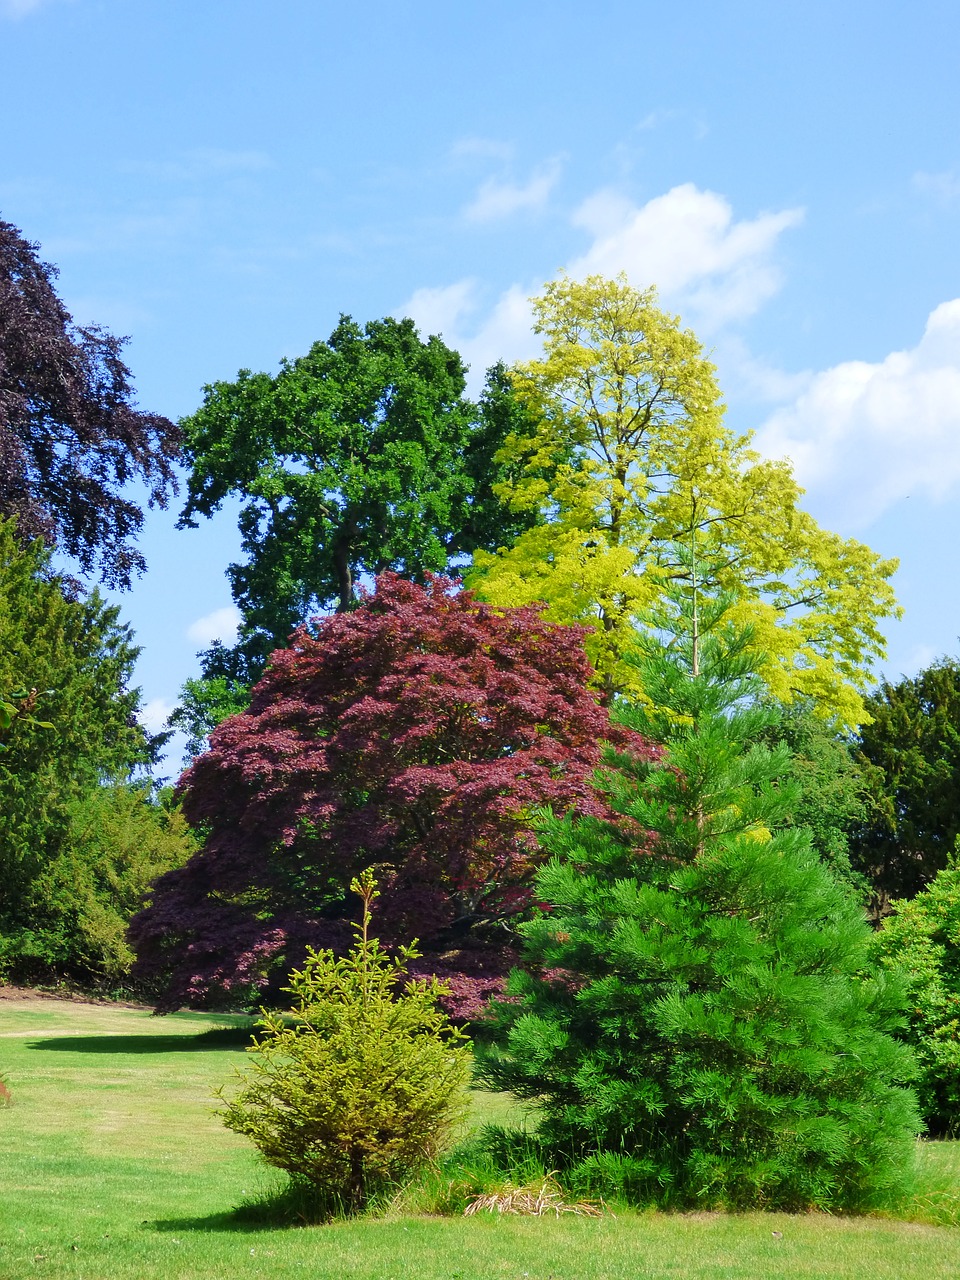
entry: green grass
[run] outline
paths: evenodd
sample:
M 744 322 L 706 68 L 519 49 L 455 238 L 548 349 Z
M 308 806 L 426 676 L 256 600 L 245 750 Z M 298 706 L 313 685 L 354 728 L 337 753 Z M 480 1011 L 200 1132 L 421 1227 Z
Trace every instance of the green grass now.
M 960 1230 L 918 1222 L 777 1215 L 668 1215 L 623 1213 L 602 1220 L 388 1217 L 305 1228 L 267 1229 L 237 1220 L 231 1212 L 240 1202 L 262 1196 L 278 1183 L 244 1140 L 224 1129 L 213 1114 L 212 1092 L 243 1061 L 241 1020 L 182 1014 L 158 1020 L 141 1011 L 47 1000 L 0 1002 L 0 1071 L 11 1087 L 15 1105 L 0 1110 L 0 1280 L 42 1276 L 81 1280 L 206 1280 L 236 1276 L 360 1280 L 608 1280 L 668 1277 L 689 1280 L 776 1280 L 805 1276 L 813 1280 L 936 1280 L 960 1276 Z M 960 1144 L 932 1143 L 920 1146 L 924 1185 L 911 1212 L 914 1217 L 959 1222 Z M 475 1097 L 475 1119 L 502 1120 L 511 1113 L 510 1099 L 480 1094 Z

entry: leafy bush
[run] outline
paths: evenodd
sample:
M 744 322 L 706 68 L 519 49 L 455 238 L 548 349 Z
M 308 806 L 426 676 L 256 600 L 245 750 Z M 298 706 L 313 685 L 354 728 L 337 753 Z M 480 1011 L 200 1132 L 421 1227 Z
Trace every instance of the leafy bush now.
M 956 1136 L 960 1128 L 960 863 L 957 850 L 947 868 L 939 872 L 927 888 L 911 901 L 893 901 L 894 913 L 876 936 L 876 950 L 882 962 L 897 972 L 908 986 L 909 1024 L 904 1036 L 915 1049 L 921 1067 L 917 1089 L 924 1120 L 932 1134 Z
M 296 1000 L 292 1025 L 281 1015 L 263 1014 L 264 1035 L 250 1048 L 255 1063 L 240 1092 L 222 1113 L 226 1126 L 251 1138 L 268 1162 L 316 1188 L 318 1202 L 332 1210 L 360 1211 L 376 1196 L 410 1178 L 436 1158 L 461 1116 L 469 1053 L 462 1033 L 451 1026 L 435 1002 L 442 989 L 437 981 L 414 980 L 401 989 L 405 966 L 416 953 L 408 947 L 391 959 L 368 934 L 375 889 L 369 870 L 350 886 L 363 900 L 363 917 L 355 947 L 339 960 L 329 952 L 311 952 L 302 971 L 294 971 L 288 989 Z

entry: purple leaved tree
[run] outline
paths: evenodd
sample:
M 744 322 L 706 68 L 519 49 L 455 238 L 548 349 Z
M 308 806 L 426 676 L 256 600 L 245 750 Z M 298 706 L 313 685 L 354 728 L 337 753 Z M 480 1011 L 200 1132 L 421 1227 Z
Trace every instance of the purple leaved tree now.
M 346 950 L 356 909 L 347 886 L 362 869 L 375 866 L 382 888 L 376 927 L 387 943 L 420 939 L 419 972 L 436 972 L 451 983 L 450 1012 L 470 1017 L 494 990 L 514 959 L 508 921 L 530 906 L 532 877 L 541 857 L 528 820 L 541 805 L 600 816 L 606 810 L 590 782 L 605 740 L 648 757 L 655 751 L 645 740 L 613 725 L 587 684 L 591 671 L 583 650 L 583 630 L 547 623 L 536 608 L 494 609 L 440 576 L 421 587 L 387 572 L 354 612 L 331 616 L 295 633 L 290 648 L 275 652 L 248 709 L 217 728 L 209 748 L 182 777 L 180 788 L 187 817 L 204 836 L 203 848 L 190 862 L 157 881 L 151 905 L 134 919 L 131 932 L 139 976 L 160 990 L 158 1009 L 248 1002 L 280 987 L 308 945 Z

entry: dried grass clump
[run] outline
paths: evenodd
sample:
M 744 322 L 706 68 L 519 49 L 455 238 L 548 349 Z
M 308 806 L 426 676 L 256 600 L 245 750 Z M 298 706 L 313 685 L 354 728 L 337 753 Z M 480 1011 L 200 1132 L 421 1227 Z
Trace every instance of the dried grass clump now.
M 553 1213 L 557 1218 L 562 1214 L 592 1217 L 601 1217 L 606 1209 L 603 1205 L 584 1200 L 568 1203 L 563 1200 L 563 1191 L 552 1175 L 548 1175 L 540 1184 L 538 1188 L 530 1184 L 523 1186 L 504 1186 L 500 1190 L 480 1195 L 470 1202 L 464 1210 L 464 1216 L 471 1216 L 482 1211 L 493 1213 L 538 1216 Z

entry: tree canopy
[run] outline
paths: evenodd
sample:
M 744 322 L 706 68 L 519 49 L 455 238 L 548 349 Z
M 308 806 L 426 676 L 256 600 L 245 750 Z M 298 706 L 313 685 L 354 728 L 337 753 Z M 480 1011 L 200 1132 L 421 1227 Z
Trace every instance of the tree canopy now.
M 242 615 L 239 644 L 231 651 L 217 646 L 205 656 L 204 675 L 250 684 L 259 676 L 269 652 L 285 643 L 292 630 L 320 610 L 353 608 L 361 576 L 391 570 L 417 581 L 481 547 L 493 548 L 531 523 L 531 513 L 507 511 L 493 491 L 505 468 L 494 459 L 506 437 L 523 426 L 524 413 L 501 366 L 492 368 L 478 406 L 466 399 L 461 357 L 435 336 L 422 341 L 411 320 L 381 319 L 361 326 L 343 315 L 329 340 L 315 343 L 306 356 L 283 363 L 277 376 L 241 370 L 236 380 L 207 386 L 203 405 L 182 423 L 190 472 L 188 497 L 180 521 L 182 527 L 214 512 L 230 494 L 243 500 L 239 523 L 246 560 L 227 569 L 233 593 Z
M 497 457 L 511 477 L 494 488 L 511 510 L 531 516 L 531 525 L 512 542 L 502 537 L 498 551 L 477 550 L 468 580 L 483 598 L 505 606 L 544 600 L 552 620 L 596 624 L 587 649 L 609 693 L 628 688 L 632 673 L 624 658 L 633 641 L 635 620 L 683 570 L 672 549 L 696 541 L 718 566 L 716 586 L 732 593 L 732 619 L 751 626 L 757 651 L 769 655 L 763 675 L 773 694 L 785 702 L 798 694 L 812 699 L 820 711 L 852 726 L 863 718 L 862 692 L 870 662 L 885 651 L 879 622 L 897 610 L 888 579 L 896 567 L 861 544 L 823 530 L 798 505 L 801 492 L 787 463 L 763 460 L 749 447 L 749 434 L 737 435 L 726 426 L 715 372 L 694 335 L 657 307 L 656 290 L 636 291 L 622 277 L 612 281 L 595 276 L 579 282 L 561 276 L 534 301 L 536 331 L 544 336 L 543 357 L 518 365 L 510 372 L 518 398 L 525 404 L 533 428 L 512 433 Z
M 273 656 L 247 710 L 224 721 L 181 781 L 185 814 L 206 840 L 190 863 L 158 880 L 151 906 L 134 921 L 131 933 L 141 977 L 167 984 L 162 1007 L 249 997 L 300 962 L 307 944 L 342 951 L 353 911 L 347 888 L 355 874 L 378 866 L 383 890 L 376 915 L 386 940 L 421 939 L 425 965 L 452 981 L 454 1008 L 472 1012 L 503 971 L 497 953 L 508 937 L 501 924 L 528 906 L 538 852 L 530 830 L 531 811 L 542 804 L 594 812 L 598 803 L 588 777 L 599 759 L 600 740 L 612 736 L 643 752 L 647 744 L 615 730 L 587 686 L 590 673 L 579 629 L 546 623 L 535 608 L 496 610 L 438 577 L 422 587 L 387 573 L 352 613 L 330 615 Z
M 143 509 L 123 491 L 128 482 L 139 478 L 147 486 L 150 505 L 166 506 L 169 490 L 175 487 L 174 463 L 179 453 L 179 431 L 167 418 L 135 408 L 129 370 L 120 358 L 124 341 L 98 326 L 77 326 L 55 292 L 56 268 L 37 259 L 38 246 L 25 240 L 14 225 L 0 220 L 0 517 L 15 517 L 21 542 L 38 536 L 76 559 L 85 575 L 96 570 L 107 585 L 124 587 L 146 566 L 133 542 L 143 523 Z
M 890 897 L 912 897 L 945 868 L 960 830 L 960 661 L 945 657 L 915 675 L 894 683 L 885 681 L 865 700 L 870 719 L 861 729 L 855 752 L 866 768 L 872 802 L 866 819 L 856 830 L 852 848 L 853 863 L 871 880 L 881 911 Z
M 12 716 L 0 733 L 0 895 L 0 971 L 48 970 L 77 960 L 76 932 L 61 910 L 64 895 L 84 896 L 76 871 L 59 880 L 63 891 L 55 904 L 50 893 L 52 867 L 77 852 L 73 843 L 80 806 L 104 781 L 127 776 L 133 767 L 149 759 L 149 741 L 135 717 L 139 691 L 129 688 L 136 651 L 128 628 L 118 622 L 118 608 L 106 605 L 96 592 L 85 598 L 65 596 L 61 580 L 50 571 L 50 556 L 39 540 L 23 549 L 10 522 L 0 521 L 0 688 L 9 694 L 27 691 L 34 712 Z

